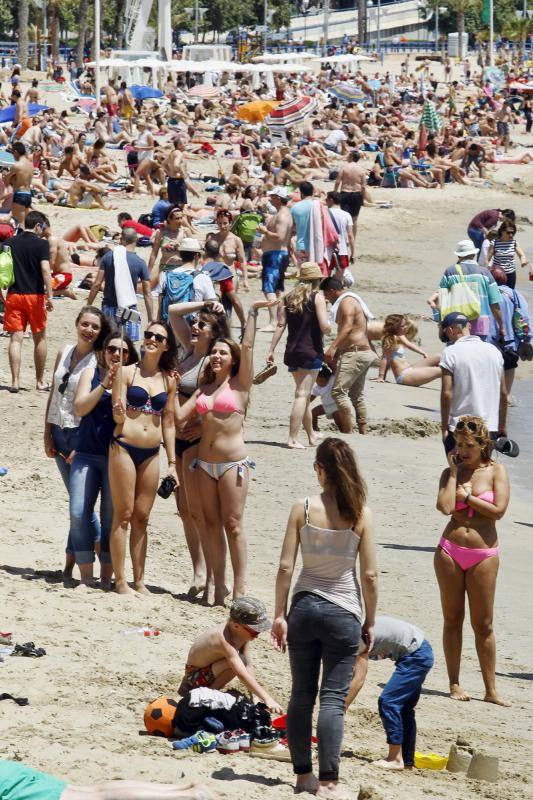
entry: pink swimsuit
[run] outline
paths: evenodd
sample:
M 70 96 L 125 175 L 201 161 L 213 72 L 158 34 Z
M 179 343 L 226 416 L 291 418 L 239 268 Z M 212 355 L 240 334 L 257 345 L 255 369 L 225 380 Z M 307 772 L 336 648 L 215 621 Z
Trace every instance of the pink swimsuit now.
M 473 548 L 460 546 L 451 542 L 443 537 L 440 538 L 439 545 L 442 550 L 450 556 L 458 565 L 464 571 L 465 571 L 486 559 L 490 557 L 499 555 L 499 547 L 489 548 Z M 471 518 L 475 512 L 467 503 L 457 502 L 454 510 L 461 510 L 469 508 L 468 517 Z M 488 491 L 479 495 L 478 498 L 490 503 L 494 503 L 494 492 Z

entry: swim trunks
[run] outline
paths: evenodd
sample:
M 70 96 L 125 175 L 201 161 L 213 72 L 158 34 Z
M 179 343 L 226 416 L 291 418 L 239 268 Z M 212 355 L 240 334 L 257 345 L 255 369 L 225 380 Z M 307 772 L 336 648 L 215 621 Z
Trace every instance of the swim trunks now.
M 17 204 L 26 208 L 31 208 L 32 202 L 32 196 L 30 191 L 22 190 L 16 190 L 13 195 L 13 199 L 12 200 L 13 204 Z
M 13 292 L 8 292 L 5 302 L 4 317 L 4 330 L 8 333 L 12 333 L 25 331 L 29 323 L 32 333 L 38 333 L 42 331 L 46 328 L 47 313 L 45 303 L 45 296 L 38 294 L 21 294 Z
M 167 180 L 168 201 L 173 205 L 187 204 L 187 191 L 185 181 L 181 178 L 173 178 L 169 177 Z
M 203 667 L 198 667 L 194 665 L 187 664 L 185 668 L 185 674 L 180 688 L 183 690 L 190 691 L 195 688 L 206 687 L 211 686 L 215 679 L 211 665 Z
M 62 794 L 69 784 L 45 773 L 36 771 L 21 763 L 4 760 L 0 760 L 0 797 L 4 800 L 60 800 Z
M 353 218 L 357 218 L 359 214 L 361 206 L 363 205 L 363 196 L 361 192 L 340 192 L 340 203 L 341 209 L 348 212 Z
M 284 291 L 284 280 L 285 272 L 289 264 L 289 256 L 287 251 L 281 250 L 273 250 L 263 253 L 262 258 L 262 291 L 266 293 L 274 293 L 278 291 Z

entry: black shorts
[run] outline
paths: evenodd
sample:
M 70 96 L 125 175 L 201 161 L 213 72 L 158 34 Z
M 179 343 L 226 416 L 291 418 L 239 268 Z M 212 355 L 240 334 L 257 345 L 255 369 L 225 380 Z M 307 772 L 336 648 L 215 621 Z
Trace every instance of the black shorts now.
M 189 448 L 198 444 L 200 440 L 199 438 L 190 441 L 182 439 L 176 438 L 175 443 L 175 450 L 176 456 L 181 458 L 183 455 Z
M 13 195 L 12 202 L 14 204 L 16 204 L 25 208 L 31 208 L 32 204 L 32 197 L 31 192 L 23 191 L 15 191 Z
M 173 205 L 183 205 L 187 204 L 187 191 L 185 181 L 180 178 L 167 178 L 168 201 Z
M 363 196 L 361 192 L 340 192 L 340 203 L 341 209 L 348 212 L 354 219 L 358 217 L 361 208 L 363 204 Z

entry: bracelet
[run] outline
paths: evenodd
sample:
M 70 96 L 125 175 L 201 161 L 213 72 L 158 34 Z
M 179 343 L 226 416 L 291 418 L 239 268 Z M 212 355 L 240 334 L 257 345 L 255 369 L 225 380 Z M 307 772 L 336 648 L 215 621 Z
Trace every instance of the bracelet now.
M 169 467 L 171 465 L 175 465 L 176 463 L 176 461 L 174 460 L 169 460 L 168 463 Z
M 99 384 L 100 388 L 101 386 L 105 391 L 109 390 L 110 387 L 105 386 L 101 381 Z

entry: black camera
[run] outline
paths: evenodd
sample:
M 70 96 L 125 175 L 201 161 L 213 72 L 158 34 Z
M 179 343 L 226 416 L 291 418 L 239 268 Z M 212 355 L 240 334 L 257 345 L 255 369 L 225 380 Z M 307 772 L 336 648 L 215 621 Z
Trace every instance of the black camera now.
M 171 476 L 167 476 L 162 480 L 159 488 L 157 494 L 164 499 L 168 499 L 175 489 L 177 484 L 176 480 Z

